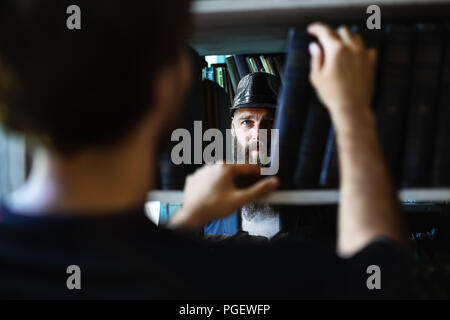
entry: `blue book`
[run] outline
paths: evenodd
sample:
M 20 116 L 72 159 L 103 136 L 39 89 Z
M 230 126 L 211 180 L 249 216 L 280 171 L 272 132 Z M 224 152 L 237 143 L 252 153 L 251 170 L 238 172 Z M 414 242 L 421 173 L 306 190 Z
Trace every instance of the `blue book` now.
M 239 80 L 246 76 L 246 75 L 250 73 L 250 70 L 245 55 L 234 55 L 235 62 L 236 66 L 239 76 Z
M 309 71 L 310 59 L 308 50 L 308 46 L 310 38 L 306 32 L 295 29 L 290 29 L 288 37 L 287 56 L 284 74 L 284 83 L 279 98 L 274 123 L 274 129 L 279 129 L 279 137 L 278 141 L 273 141 L 272 148 L 272 155 L 278 146 L 279 153 L 279 165 L 278 176 L 280 180 L 282 189 L 289 189 L 295 187 L 295 174 L 299 152 L 301 139 L 308 109 L 308 102 L 312 89 L 309 80 Z
M 315 93 L 311 98 L 309 104 L 309 108 L 300 146 L 295 178 L 295 188 L 318 188 L 321 169 L 322 160 L 324 156 L 330 125 L 330 118 L 328 112 L 322 104 Z

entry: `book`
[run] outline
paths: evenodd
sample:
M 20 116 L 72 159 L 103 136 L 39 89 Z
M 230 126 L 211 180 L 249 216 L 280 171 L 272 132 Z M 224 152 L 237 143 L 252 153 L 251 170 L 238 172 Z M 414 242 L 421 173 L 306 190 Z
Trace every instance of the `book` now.
M 240 78 L 237 70 L 236 63 L 233 56 L 230 56 L 226 58 L 226 60 L 227 70 L 229 74 L 229 77 L 231 81 L 233 88 L 234 92 L 236 92 L 237 86 Z
M 208 79 L 212 81 L 215 81 L 215 76 L 216 78 L 215 71 L 214 67 L 206 67 L 206 79 Z
M 214 68 L 214 74 L 215 76 L 213 81 L 214 81 L 220 85 L 222 87 L 226 86 L 225 85 L 225 75 L 227 74 L 226 69 L 227 68 L 225 63 L 214 63 L 216 64 L 211 64 L 211 67 Z
M 273 74 L 271 75 L 276 75 L 274 70 L 273 69 L 269 60 L 269 57 L 265 56 L 263 56 L 263 58 L 265 62 L 267 67 L 266 72 Z
M 378 95 L 376 106 L 377 125 L 380 141 L 387 164 L 394 182 L 399 186 L 401 178 L 402 150 L 406 120 L 406 115 L 408 104 L 409 86 L 412 62 L 414 33 L 410 27 L 405 25 L 390 25 L 386 27 L 386 43 L 384 53 L 380 58 L 383 62 L 380 69 L 380 77 Z
M 268 66 L 266 58 L 262 55 L 260 55 L 259 58 L 263 66 L 264 72 L 271 73 L 269 66 Z
M 253 57 L 250 59 L 255 63 L 257 68 L 257 72 L 265 72 L 264 66 L 263 65 L 260 59 Z
M 273 56 L 273 60 L 275 64 L 276 68 L 276 69 L 279 73 L 281 81 L 283 82 L 284 76 L 284 75 L 285 55 L 280 55 L 282 54 Z
M 313 94 L 309 103 L 306 121 L 302 136 L 299 153 L 297 166 L 295 176 L 295 188 L 315 188 L 319 186 L 319 182 L 321 170 L 322 160 L 324 156 L 330 125 L 330 118 L 328 112 L 321 103 L 317 95 Z
M 233 55 L 237 69 L 239 76 L 239 80 L 251 72 L 248 65 L 246 59 L 245 55 L 244 55 L 239 54 L 239 55 Z
M 443 186 L 450 187 L 450 107 L 450 30 L 450 26 L 447 26 L 446 30 L 445 41 L 446 48 L 444 58 L 441 78 L 439 99 L 438 106 L 438 115 L 436 124 L 435 147 L 431 175 L 431 185 L 441 187 Z
M 319 187 L 335 188 L 339 188 L 339 162 L 337 150 L 337 145 L 335 132 L 333 124 L 329 130 L 323 159 L 321 169 L 319 183 Z
M 268 63 L 268 64 L 271 70 L 272 70 L 272 74 L 273 74 L 278 77 L 281 78 L 281 75 L 277 66 L 275 63 L 274 57 L 270 56 L 267 57 Z
M 279 155 L 279 165 L 278 176 L 280 180 L 281 188 L 285 189 L 294 187 L 294 179 L 300 145 L 301 137 L 306 117 L 309 97 L 312 90 L 309 81 L 309 69 L 310 61 L 308 49 L 309 37 L 306 32 L 298 29 L 290 29 L 288 34 L 287 55 L 287 60 L 284 75 L 284 84 L 281 89 L 274 121 L 274 129 L 277 129 L 279 133 L 279 140 L 273 139 L 272 144 L 272 155 L 278 147 Z
M 426 186 L 430 184 L 430 176 L 433 148 L 434 129 L 438 88 L 443 48 L 442 40 L 440 31 L 437 26 L 430 24 L 419 24 L 416 29 L 417 33 L 414 48 L 415 52 L 413 60 L 412 80 L 410 93 L 407 129 L 405 139 L 403 162 L 403 170 L 402 185 L 405 187 L 413 187 Z
M 247 61 L 249 65 L 249 68 L 251 72 L 259 72 L 258 67 L 254 58 L 252 57 L 247 57 Z

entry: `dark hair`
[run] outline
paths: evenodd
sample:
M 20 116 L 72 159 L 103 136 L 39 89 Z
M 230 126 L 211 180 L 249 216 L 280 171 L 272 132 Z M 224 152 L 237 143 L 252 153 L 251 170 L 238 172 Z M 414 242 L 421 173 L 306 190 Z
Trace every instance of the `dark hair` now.
M 114 143 L 128 132 L 151 105 L 155 74 L 164 66 L 174 61 L 180 51 L 189 23 L 189 0 L 165 1 L 117 0 L 0 0 L 0 79 L 0 115 L 0 119 L 7 127 L 37 136 L 50 147 L 61 153 L 71 153 L 90 146 L 102 146 Z M 66 20 L 71 15 L 65 12 L 73 3 L 81 8 L 81 30 L 68 30 Z

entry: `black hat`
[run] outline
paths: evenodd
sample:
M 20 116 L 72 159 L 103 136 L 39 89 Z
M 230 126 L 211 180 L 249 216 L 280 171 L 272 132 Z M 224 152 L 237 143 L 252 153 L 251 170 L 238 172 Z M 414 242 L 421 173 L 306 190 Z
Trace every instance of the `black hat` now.
M 276 109 L 278 96 L 281 84 L 279 78 L 271 74 L 264 72 L 254 72 L 256 73 L 251 73 L 242 78 L 239 82 L 234 100 L 233 105 L 230 109 L 230 113 L 232 116 L 236 109 L 245 108 L 255 108 Z

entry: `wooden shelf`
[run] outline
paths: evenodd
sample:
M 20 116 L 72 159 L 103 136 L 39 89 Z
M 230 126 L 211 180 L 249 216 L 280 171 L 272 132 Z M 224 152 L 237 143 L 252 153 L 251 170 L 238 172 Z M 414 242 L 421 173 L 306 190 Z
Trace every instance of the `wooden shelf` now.
M 375 1 L 365 0 L 234 0 L 198 0 L 193 3 L 192 10 L 194 18 L 194 31 L 188 42 L 202 55 L 253 53 L 285 52 L 285 41 L 289 27 L 301 27 L 318 20 L 333 24 L 352 23 L 364 24 L 367 16 L 366 10 L 369 5 L 376 4 L 381 8 L 382 25 L 391 21 L 416 21 L 420 19 L 432 19 L 441 18 L 446 19 L 450 13 L 450 0 L 381 0 Z
M 271 204 L 298 205 L 327 205 L 337 204 L 339 201 L 339 190 L 290 190 L 286 191 L 279 191 L 275 192 L 266 198 L 259 201 L 262 202 Z M 406 205 L 412 205 L 422 203 L 450 203 L 450 189 L 406 189 L 399 191 L 398 195 L 401 202 Z M 148 201 L 157 201 L 177 204 L 181 204 L 183 199 L 183 191 L 154 191 L 149 193 L 148 197 Z

